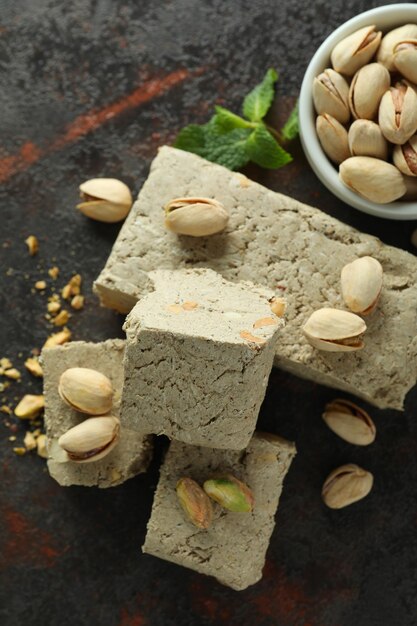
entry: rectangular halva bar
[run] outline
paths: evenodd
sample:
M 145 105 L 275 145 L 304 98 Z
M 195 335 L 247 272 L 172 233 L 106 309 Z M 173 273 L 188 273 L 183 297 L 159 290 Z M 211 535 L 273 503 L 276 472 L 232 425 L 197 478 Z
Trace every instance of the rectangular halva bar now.
M 355 394 L 380 407 L 402 408 L 406 393 L 417 381 L 417 258 L 403 251 L 384 245 L 377 238 L 363 234 L 318 210 L 265 188 L 241 175 L 189 153 L 163 146 L 154 161 L 149 176 L 118 237 L 105 267 L 95 283 L 95 289 L 104 305 L 127 313 L 141 297 L 154 288 L 147 274 L 155 269 L 178 269 L 182 267 L 209 267 L 231 281 L 249 280 L 268 287 L 287 298 L 286 325 L 277 344 L 276 365 L 299 376 Z M 364 350 L 347 354 L 321 352 L 309 346 L 300 328 L 314 310 L 325 306 L 344 308 L 340 288 L 340 271 L 345 264 L 364 254 L 372 256 L 381 261 L 384 271 L 384 284 L 378 308 L 368 319 Z M 230 221 L 224 233 L 205 238 L 179 237 L 165 229 L 162 208 L 172 198 L 186 196 L 202 196 L 218 199 L 230 213 Z

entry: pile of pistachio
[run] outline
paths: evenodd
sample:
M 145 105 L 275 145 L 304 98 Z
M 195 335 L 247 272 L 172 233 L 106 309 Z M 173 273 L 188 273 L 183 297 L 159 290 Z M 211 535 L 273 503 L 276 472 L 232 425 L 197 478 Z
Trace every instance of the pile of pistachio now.
M 75 367 L 64 371 L 60 378 L 58 390 L 61 399 L 74 410 L 85 415 L 91 416 L 70 429 L 59 438 L 58 444 L 64 452 L 66 460 L 78 463 L 87 463 L 96 461 L 105 457 L 118 444 L 120 433 L 120 422 L 118 418 L 108 413 L 112 410 L 113 400 L 113 389 L 111 381 L 102 373 L 92 369 Z
M 389 32 L 384 36 L 372 25 L 360 29 L 338 43 L 331 53 L 331 68 L 326 69 L 313 80 L 313 101 L 317 113 L 316 128 L 319 140 L 327 156 L 339 166 L 339 176 L 346 186 L 367 199 L 380 204 L 390 203 L 402 197 L 417 199 L 417 24 L 407 24 Z
M 196 526 L 201 529 L 206 530 L 210 527 L 213 521 L 213 509 L 211 501 L 212 499 L 222 507 L 232 512 L 247 513 L 253 511 L 254 501 L 253 494 L 249 487 L 244 483 L 231 474 L 226 474 L 213 477 L 205 481 L 202 488 L 194 479 L 188 477 L 184 477 L 177 481 L 176 492 L 179 502 L 183 509 L 188 519 Z

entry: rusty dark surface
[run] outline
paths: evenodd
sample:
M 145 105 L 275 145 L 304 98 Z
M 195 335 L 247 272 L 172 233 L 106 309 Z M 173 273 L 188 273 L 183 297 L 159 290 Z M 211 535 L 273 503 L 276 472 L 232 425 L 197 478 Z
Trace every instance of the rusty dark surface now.
M 41 383 L 24 371 L 23 362 L 33 348 L 40 347 L 52 329 L 44 319 L 46 295 L 30 292 L 35 280 L 48 279 L 47 269 L 56 263 L 62 272 L 55 284 L 60 288 L 75 271 L 83 275 L 87 305 L 69 323 L 75 339 L 98 340 L 122 335 L 120 316 L 98 307 L 90 287 L 106 259 L 119 227 L 92 223 L 74 211 L 80 181 L 92 176 L 112 176 L 126 181 L 136 193 L 140 189 L 158 145 L 171 142 L 179 128 L 190 122 L 205 121 L 215 102 L 237 109 L 245 92 L 259 80 L 268 66 L 276 67 L 281 76 L 271 122 L 279 125 L 295 101 L 308 60 L 325 36 L 346 19 L 379 3 L 353 0 L 318 1 L 151 0 L 0 0 L 0 167 L 1 193 L 0 356 L 9 356 L 24 375 L 0 399 L 13 406 L 24 391 L 40 392 Z M 163 449 L 160 441 L 150 472 L 114 489 L 60 488 L 47 474 L 44 461 L 32 453 L 18 458 L 11 449 L 22 441 L 26 426 L 0 413 L 0 625 L 9 626 L 267 626 L 414 626 L 417 622 L 417 419 L 417 391 L 408 394 L 405 413 L 370 409 L 379 430 L 375 444 L 363 449 L 346 444 L 327 429 L 320 417 L 325 402 L 335 396 L 335 392 L 273 370 L 259 425 L 296 441 L 299 453 L 287 478 L 262 582 L 246 591 L 235 593 L 213 580 L 140 553 Z M 294 163 L 275 174 L 250 168 L 249 174 L 272 189 L 282 190 L 390 243 L 412 251 L 410 237 L 414 223 L 382 221 L 355 211 L 334 198 L 316 179 L 296 142 Z M 320 501 L 321 483 L 332 468 L 346 462 L 355 462 L 375 473 L 375 488 L 367 499 L 342 511 L 327 510 Z M 39 236 L 40 253 L 30 258 L 23 240 L 30 234 Z M 15 433 L 16 444 L 7 439 Z

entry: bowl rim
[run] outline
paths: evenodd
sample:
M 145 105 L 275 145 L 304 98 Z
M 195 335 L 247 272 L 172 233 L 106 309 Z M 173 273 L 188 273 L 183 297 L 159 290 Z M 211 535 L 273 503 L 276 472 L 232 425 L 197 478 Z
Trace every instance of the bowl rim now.
M 392 18 L 392 28 L 410 21 L 410 11 L 414 16 L 417 24 L 417 3 L 399 3 L 377 7 L 356 15 L 336 28 L 322 43 L 316 51 L 308 65 L 301 86 L 299 101 L 299 118 L 300 140 L 307 159 L 315 174 L 332 193 L 347 204 L 364 212 L 379 217 L 395 220 L 408 220 L 417 219 L 417 201 L 396 201 L 394 207 L 393 203 L 383 205 L 372 202 L 356 194 L 348 188 L 340 181 L 337 170 L 324 153 L 317 136 L 315 126 L 316 115 L 313 104 L 312 95 L 312 86 L 314 77 L 329 65 L 330 53 L 336 43 L 356 30 L 374 22 L 378 25 L 378 18 Z

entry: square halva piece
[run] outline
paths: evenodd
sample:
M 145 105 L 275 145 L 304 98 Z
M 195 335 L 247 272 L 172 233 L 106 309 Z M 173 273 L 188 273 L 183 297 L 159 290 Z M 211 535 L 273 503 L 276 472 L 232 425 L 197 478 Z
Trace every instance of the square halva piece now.
M 217 578 L 219 582 L 238 590 L 242 590 L 260 580 L 270 539 L 275 523 L 275 516 L 285 476 L 296 453 L 294 445 L 274 435 L 255 433 L 247 449 L 242 452 L 220 450 L 191 446 L 176 441 L 172 442 L 160 471 L 160 478 L 155 495 L 151 517 L 148 523 L 143 552 L 147 553 Z M 176 497 L 176 482 L 186 475 L 201 484 L 212 475 L 219 472 L 231 473 L 250 487 L 254 496 L 254 507 L 252 513 L 237 513 L 225 510 L 215 503 L 213 521 L 208 530 L 200 530 L 187 519 Z
M 284 322 L 271 311 L 270 301 L 275 297 L 272 291 L 249 283 L 230 283 L 214 271 L 206 269 L 172 271 L 159 270 L 149 274 L 154 290 L 138 302 L 128 316 L 124 327 L 127 337 L 124 363 L 125 377 L 121 413 L 124 425 L 144 433 L 164 434 L 173 439 L 196 445 L 238 450 L 246 447 L 255 429 L 258 415 L 272 367 L 276 341 Z
M 319 383 L 351 392 L 380 407 L 402 408 L 405 395 L 417 380 L 417 258 L 403 251 L 382 244 L 377 238 L 363 234 L 318 210 L 263 187 L 241 175 L 189 153 L 164 146 L 154 161 L 148 178 L 120 233 L 105 267 L 94 285 L 103 305 L 127 313 L 140 298 L 153 288 L 149 270 L 200 267 L 211 267 L 229 281 L 249 280 L 288 295 L 286 325 L 277 344 L 275 365 L 292 373 Z M 303 336 L 301 327 L 314 310 L 326 306 L 344 308 L 340 287 L 340 273 L 343 266 L 359 256 L 371 255 L 380 261 L 384 270 L 384 285 L 377 309 L 367 320 L 366 345 L 362 351 L 350 353 L 325 353 L 312 348 Z M 187 196 L 209 197 L 220 201 L 231 214 L 226 231 L 217 235 L 199 238 L 175 235 L 164 227 L 163 206 L 172 199 Z
M 67 369 L 73 367 L 83 367 L 95 369 L 106 375 L 111 381 L 115 391 L 112 414 L 119 417 L 121 395 L 123 384 L 123 360 L 125 341 L 118 339 L 97 343 L 75 342 L 43 350 L 41 358 L 44 373 L 45 421 L 50 457 L 48 461 L 48 469 L 51 476 L 62 486 L 76 485 L 106 487 L 115 486 L 140 473 L 145 472 L 151 459 L 152 447 L 149 439 L 129 430 L 121 421 L 120 440 L 113 450 L 105 457 L 94 462 L 84 464 L 69 461 L 64 463 L 54 459 L 58 438 L 65 432 L 88 417 L 70 408 L 61 398 L 58 392 L 59 377 Z

